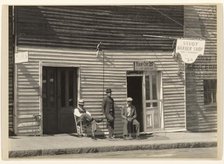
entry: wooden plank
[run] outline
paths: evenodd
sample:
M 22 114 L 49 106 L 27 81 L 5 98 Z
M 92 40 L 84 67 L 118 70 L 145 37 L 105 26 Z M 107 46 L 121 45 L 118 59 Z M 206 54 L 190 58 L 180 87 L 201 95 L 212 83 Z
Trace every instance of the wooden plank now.
M 69 8 L 57 7 L 44 7 L 17 7 L 18 20 L 19 28 L 17 32 L 27 34 L 19 36 L 18 41 L 19 45 L 38 45 L 57 47 L 73 47 L 75 46 L 81 48 L 95 49 L 100 40 L 105 44 L 104 49 L 121 49 L 119 50 L 130 49 L 135 50 L 139 49 L 143 50 L 144 49 L 172 49 L 172 41 L 168 40 L 163 40 L 156 38 L 152 38 L 148 41 L 142 37 L 142 32 L 148 34 L 172 36 L 183 36 L 183 29 L 181 26 L 177 26 L 169 19 L 160 14 L 152 8 L 138 7 L 137 8 L 117 6 L 117 7 L 104 7 L 99 9 L 98 7 L 73 7 Z M 179 6 L 171 7 L 170 5 L 167 9 L 157 7 L 163 12 L 176 19 L 176 20 L 183 23 L 183 7 Z M 41 32 L 37 35 L 35 32 L 37 27 Z M 58 37 L 56 37 L 52 31 L 56 32 Z

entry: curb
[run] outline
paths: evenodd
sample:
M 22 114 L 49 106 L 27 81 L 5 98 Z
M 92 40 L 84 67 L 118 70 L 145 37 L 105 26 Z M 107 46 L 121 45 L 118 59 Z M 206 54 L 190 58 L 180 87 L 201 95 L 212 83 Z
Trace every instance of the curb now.
M 190 142 L 186 143 L 182 142 L 182 143 L 161 144 L 155 144 L 141 145 L 137 145 L 117 146 L 111 146 L 97 147 L 93 147 L 73 148 L 54 149 L 36 150 L 25 150 L 13 151 L 9 151 L 9 158 L 27 157 L 36 156 L 54 155 L 71 154 L 93 153 L 104 152 L 122 151 L 139 150 L 155 150 L 168 149 L 187 148 L 194 148 L 211 147 L 215 147 L 217 146 L 217 142 Z

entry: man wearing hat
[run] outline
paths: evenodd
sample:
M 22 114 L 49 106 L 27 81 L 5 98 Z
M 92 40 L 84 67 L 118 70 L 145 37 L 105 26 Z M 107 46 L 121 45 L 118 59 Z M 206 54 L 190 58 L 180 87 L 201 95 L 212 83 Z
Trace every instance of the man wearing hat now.
M 133 105 L 132 104 L 133 99 L 130 97 L 127 98 L 127 103 L 122 109 L 122 116 L 124 124 L 123 131 L 123 137 L 126 139 L 132 139 L 133 127 L 133 126 L 135 127 L 136 137 L 137 139 L 139 136 L 139 126 L 140 126 L 138 121 L 136 120 L 137 114 L 135 106 Z
M 91 115 L 84 107 L 84 101 L 83 99 L 79 99 L 78 102 L 78 107 L 74 109 L 74 116 L 79 118 L 80 120 L 84 122 L 88 125 L 89 124 L 91 124 L 92 136 L 93 139 L 97 139 L 95 137 L 96 125 L 96 121 Z
M 114 102 L 113 98 L 111 97 L 112 91 L 110 88 L 107 88 L 106 91 L 107 96 L 104 99 L 102 105 L 103 111 L 105 116 L 107 120 L 107 126 L 109 133 L 109 138 L 112 139 L 114 138 L 114 121 L 115 117 Z

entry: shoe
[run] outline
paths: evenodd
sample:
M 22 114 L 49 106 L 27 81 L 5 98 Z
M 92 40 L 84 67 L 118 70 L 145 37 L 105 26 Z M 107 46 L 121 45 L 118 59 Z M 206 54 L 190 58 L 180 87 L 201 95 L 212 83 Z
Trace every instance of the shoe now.
M 127 140 L 129 138 L 127 137 L 123 137 L 124 140 Z
M 114 140 L 115 139 L 114 136 L 112 136 L 107 138 L 110 140 Z
M 98 118 L 94 120 L 97 122 L 98 123 L 103 121 L 103 119 Z
M 94 140 L 96 140 L 98 139 L 94 136 L 90 137 Z
M 130 136 L 126 138 L 128 139 L 126 140 L 132 140 L 134 138 Z
M 138 136 L 135 137 L 136 140 L 140 140 L 140 137 Z

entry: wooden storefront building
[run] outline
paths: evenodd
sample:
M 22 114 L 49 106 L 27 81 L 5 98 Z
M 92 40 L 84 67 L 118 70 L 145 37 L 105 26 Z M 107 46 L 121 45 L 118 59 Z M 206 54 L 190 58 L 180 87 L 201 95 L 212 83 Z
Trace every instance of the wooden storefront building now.
M 35 6 L 29 7 L 15 6 L 10 8 L 11 15 L 9 23 L 12 27 L 10 54 L 12 62 L 15 54 L 28 54 L 28 62 L 17 63 L 10 70 L 15 72 L 10 74 L 13 90 L 10 97 L 11 106 L 9 108 L 9 129 L 17 135 L 36 135 L 66 133 L 74 133 L 74 121 L 72 112 L 79 98 L 84 98 L 86 109 L 91 112 L 94 117 L 103 117 L 101 104 L 107 87 L 112 89 L 112 96 L 115 101 L 115 135 L 121 135 L 123 126 L 121 116 L 121 109 L 129 95 L 134 99 L 133 103 L 137 108 L 138 120 L 141 125 L 140 132 L 145 133 L 159 131 L 184 131 L 188 130 L 197 131 L 207 131 L 216 129 L 216 107 L 214 102 L 211 106 L 206 107 L 204 100 L 205 83 L 213 83 L 216 79 L 216 6 L 91 6 Z M 198 34 L 197 38 L 205 38 L 206 42 L 205 54 L 199 57 L 194 64 L 185 65 L 172 56 L 175 46 L 175 38 L 194 37 L 193 31 Z M 98 133 L 107 133 L 105 122 L 101 122 L 98 126 Z M 204 65 L 210 65 L 209 73 Z M 99 49 L 96 48 L 99 43 Z

